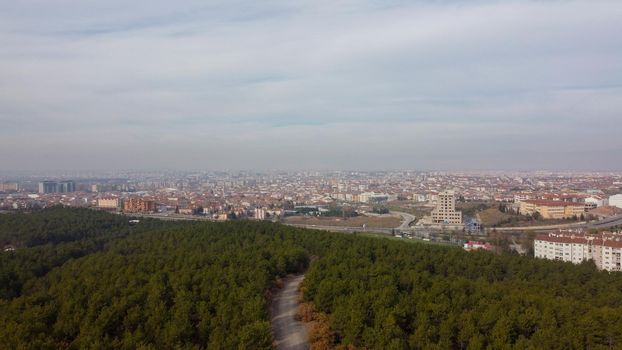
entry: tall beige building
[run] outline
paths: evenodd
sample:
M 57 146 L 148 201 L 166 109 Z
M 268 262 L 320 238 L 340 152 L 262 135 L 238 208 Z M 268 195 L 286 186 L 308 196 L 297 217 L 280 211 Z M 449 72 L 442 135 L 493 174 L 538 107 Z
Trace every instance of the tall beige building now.
M 102 197 L 104 198 L 99 198 L 97 201 L 97 205 L 99 208 L 106 209 L 117 209 L 120 207 L 120 203 L 119 198 L 115 197 Z
M 18 191 L 19 189 L 19 184 L 16 182 L 4 182 L 0 183 L 0 191 L 8 191 L 6 192 L 13 191 Z
M 455 191 L 444 191 L 440 193 L 439 192 L 438 196 L 436 208 L 432 210 L 431 217 L 432 215 L 432 222 L 438 224 L 462 224 L 462 213 L 455 210 Z

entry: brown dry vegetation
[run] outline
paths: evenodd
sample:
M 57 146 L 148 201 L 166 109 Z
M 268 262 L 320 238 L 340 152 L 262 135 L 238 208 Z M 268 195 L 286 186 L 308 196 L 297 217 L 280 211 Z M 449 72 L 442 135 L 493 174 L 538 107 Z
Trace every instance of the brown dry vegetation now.
M 509 219 L 511 215 L 502 212 L 497 209 L 499 208 L 489 208 L 478 213 L 482 223 L 486 227 L 491 227 Z
M 334 334 L 331 332 L 329 324 L 329 319 L 327 315 L 322 313 L 316 312 L 312 304 L 308 303 L 301 303 L 299 307 L 297 318 L 302 321 L 307 329 L 309 337 L 309 341 L 311 350 L 328 350 L 334 348 Z
M 526 226 L 524 227 L 533 226 L 554 225 L 561 224 L 566 224 L 576 221 L 571 219 L 535 219 L 522 215 L 513 215 L 501 212 L 496 208 L 489 208 L 478 213 L 483 225 L 488 228 L 495 227 L 507 227 Z

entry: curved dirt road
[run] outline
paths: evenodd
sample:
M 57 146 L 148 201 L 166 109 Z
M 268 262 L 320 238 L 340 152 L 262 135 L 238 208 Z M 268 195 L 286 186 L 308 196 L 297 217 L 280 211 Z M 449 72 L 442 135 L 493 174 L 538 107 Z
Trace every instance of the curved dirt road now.
M 304 279 L 304 275 L 298 275 L 287 277 L 284 282 L 284 286 L 273 298 L 271 306 L 271 320 L 273 333 L 277 350 L 307 350 L 310 348 L 307 340 L 307 333 L 303 323 L 294 319 L 298 309 L 298 288 L 300 284 Z

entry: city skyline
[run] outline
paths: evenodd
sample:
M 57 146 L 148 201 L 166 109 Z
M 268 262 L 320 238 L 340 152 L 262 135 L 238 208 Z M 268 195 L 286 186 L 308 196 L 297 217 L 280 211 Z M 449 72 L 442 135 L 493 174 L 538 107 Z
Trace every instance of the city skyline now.
M 181 5 L 162 1 L 136 2 L 107 1 L 54 3 L 33 1 L 7 4 L 0 16 L 0 125 L 0 170 L 44 171 L 58 169 L 136 169 L 379 170 L 387 169 L 456 170 L 622 170 L 622 123 L 622 49 L 615 33 L 622 31 L 622 3 L 614 1 L 513 1 L 501 3 L 495 1 L 335 2 L 185 2 Z

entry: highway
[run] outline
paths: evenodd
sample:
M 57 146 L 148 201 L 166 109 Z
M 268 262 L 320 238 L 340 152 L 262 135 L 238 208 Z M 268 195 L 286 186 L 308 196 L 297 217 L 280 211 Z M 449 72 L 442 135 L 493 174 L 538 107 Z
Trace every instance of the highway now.
M 409 226 L 412 222 L 416 220 L 416 216 L 403 212 L 391 211 L 390 213 L 397 216 L 401 216 L 402 220 L 401 224 L 397 227 L 392 228 L 356 227 L 333 226 L 325 225 L 287 224 L 286 225 L 297 227 L 312 229 L 316 229 L 335 232 L 344 232 L 348 233 L 359 232 L 378 233 L 387 235 L 391 235 L 395 232 L 404 231 L 413 231 L 414 229 Z
M 323 225 L 285 224 L 289 226 L 337 232 L 344 232 L 348 233 L 359 232 L 379 233 L 389 235 L 397 231 L 439 231 L 432 228 L 410 227 L 409 225 L 417 218 L 410 214 L 402 212 L 393 211 L 390 213 L 402 216 L 402 223 L 397 227 L 378 228 L 368 227 L 348 227 Z M 553 225 L 533 226 L 511 227 L 486 228 L 487 233 L 493 230 L 501 232 L 508 231 L 549 231 L 563 229 L 602 229 L 617 226 L 622 226 L 622 215 L 617 215 L 597 221 Z M 127 216 L 131 216 L 162 219 L 163 220 L 186 221 L 214 221 L 206 217 L 196 216 L 187 216 L 176 214 L 170 214 L 166 215 L 158 214 L 146 214 L 134 213 Z
M 397 228 L 397 229 L 402 230 L 406 230 L 410 228 L 410 224 L 416 220 L 416 217 L 413 215 L 408 213 L 396 211 L 391 211 L 390 213 L 392 214 L 401 216 L 403 220 L 401 224 Z
M 622 226 L 622 215 L 616 215 L 599 221 L 595 221 L 587 223 L 586 226 L 588 229 L 591 228 L 606 228 L 616 226 Z

